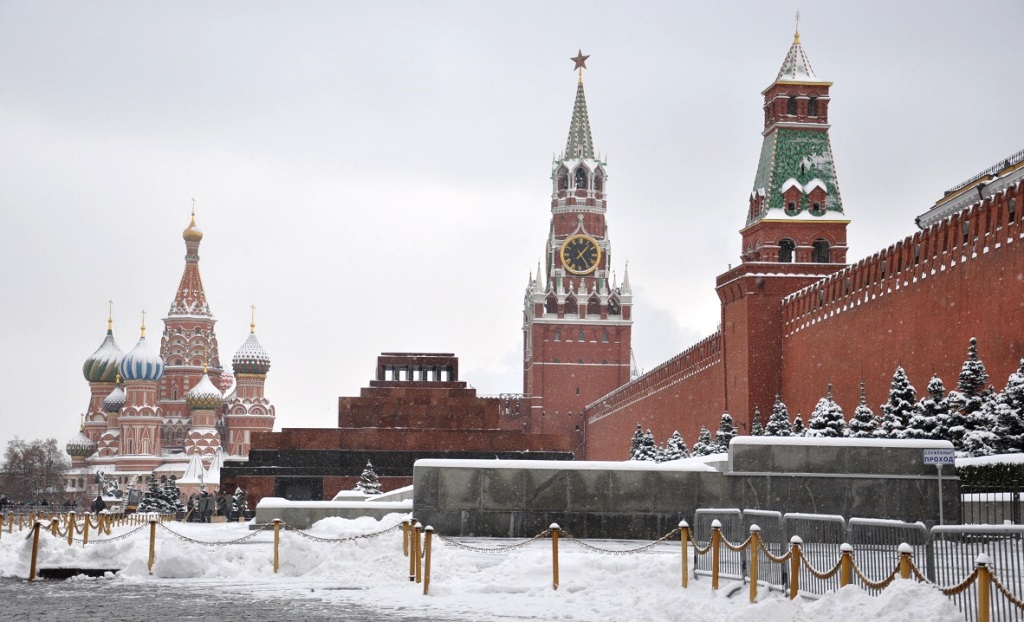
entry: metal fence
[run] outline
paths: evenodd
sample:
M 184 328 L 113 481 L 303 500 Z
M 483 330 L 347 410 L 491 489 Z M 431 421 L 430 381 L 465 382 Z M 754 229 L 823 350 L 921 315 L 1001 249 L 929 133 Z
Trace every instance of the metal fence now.
M 973 571 L 975 560 L 983 552 L 991 557 L 993 568 L 1003 586 L 1012 594 L 1024 594 L 1024 525 L 954 525 L 933 527 L 930 534 L 934 558 L 934 581 L 939 585 L 945 586 L 957 583 Z M 1000 590 L 993 590 L 991 602 L 991 620 L 1019 621 L 1024 620 L 1021 610 L 1012 604 Z M 977 607 L 977 591 L 967 590 L 951 598 L 969 620 L 973 620 Z
M 960 499 L 961 523 L 966 524 L 982 524 L 997 525 L 1006 523 L 1015 524 L 1021 524 L 1024 507 L 1023 497 L 1024 489 L 1020 486 L 968 486 L 962 485 Z

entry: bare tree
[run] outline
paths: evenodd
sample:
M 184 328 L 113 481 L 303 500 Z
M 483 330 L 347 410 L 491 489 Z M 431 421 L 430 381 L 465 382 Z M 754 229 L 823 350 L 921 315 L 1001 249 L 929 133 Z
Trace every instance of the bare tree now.
M 8 442 L 0 475 L 0 487 L 10 499 L 25 501 L 39 501 L 50 496 L 54 501 L 58 501 L 63 497 L 65 490 L 65 477 L 69 468 L 69 464 L 54 438 L 28 441 L 16 437 Z

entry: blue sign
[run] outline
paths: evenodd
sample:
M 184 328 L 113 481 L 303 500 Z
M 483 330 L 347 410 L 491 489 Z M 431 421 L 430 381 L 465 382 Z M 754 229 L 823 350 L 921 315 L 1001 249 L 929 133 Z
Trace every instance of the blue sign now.
M 955 465 L 955 451 L 952 449 L 925 449 L 923 452 L 923 464 L 935 464 L 940 465 L 944 464 Z

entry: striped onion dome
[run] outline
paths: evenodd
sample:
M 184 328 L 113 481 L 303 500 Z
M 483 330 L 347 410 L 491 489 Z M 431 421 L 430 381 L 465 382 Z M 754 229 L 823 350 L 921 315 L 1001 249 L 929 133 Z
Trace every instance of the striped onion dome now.
M 85 435 L 81 430 L 77 435 L 68 442 L 66 446 L 66 451 L 69 456 L 85 458 L 91 455 L 96 451 L 97 445 Z
M 209 378 L 208 373 L 204 373 L 200 381 L 187 393 L 186 400 L 189 406 L 194 410 L 210 410 L 218 408 L 223 402 L 223 394 L 217 389 Z
M 120 364 L 120 372 L 124 382 L 139 381 L 157 381 L 163 376 L 164 364 L 158 353 L 146 341 L 145 336 L 141 336 L 136 346 L 123 357 Z
M 97 350 L 87 358 L 83 365 L 83 373 L 87 382 L 114 382 L 122 354 L 112 334 L 112 329 L 108 327 L 105 338 Z
M 247 339 L 235 354 L 232 360 L 232 366 L 235 374 L 243 374 L 266 375 L 270 369 L 271 363 L 269 355 L 260 344 L 253 330 Z
M 102 408 L 105 413 L 115 413 L 120 411 L 124 406 L 126 402 L 126 395 L 119 383 L 104 399 L 102 403 Z

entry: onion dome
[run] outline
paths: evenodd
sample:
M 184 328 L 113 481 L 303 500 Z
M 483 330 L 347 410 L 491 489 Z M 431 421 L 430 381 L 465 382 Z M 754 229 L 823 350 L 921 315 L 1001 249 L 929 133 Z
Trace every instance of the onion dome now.
M 108 317 L 108 327 L 106 335 L 99 347 L 83 364 L 83 373 L 87 382 L 114 382 L 122 354 L 114 338 L 112 331 L 112 319 Z
M 140 338 L 136 346 L 123 357 L 120 364 L 120 373 L 125 382 L 138 381 L 157 381 L 163 376 L 164 364 L 157 351 L 150 346 L 145 338 L 145 326 L 143 322 Z
M 187 393 L 186 400 L 189 406 L 195 410 L 212 410 L 218 408 L 223 402 L 223 394 L 214 385 L 210 379 L 208 373 L 204 372 L 203 376 L 197 384 Z
M 95 453 L 97 447 L 96 443 L 91 440 L 81 430 L 77 435 L 68 442 L 65 449 L 68 455 L 74 458 L 85 458 Z
M 102 403 L 102 408 L 105 413 L 117 413 L 126 405 L 126 395 L 119 383 L 118 383 L 113 390 L 104 399 Z M 118 374 L 118 382 L 120 381 L 120 377 Z
M 190 224 L 183 232 L 183 238 L 185 241 L 196 242 L 202 241 L 203 233 L 196 225 L 194 212 L 193 212 Z
M 235 374 L 243 374 L 264 375 L 268 373 L 271 364 L 269 354 L 263 349 L 256 336 L 254 330 L 255 324 L 251 324 L 251 332 L 247 339 L 235 354 L 232 360 L 232 366 Z

